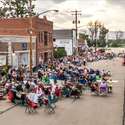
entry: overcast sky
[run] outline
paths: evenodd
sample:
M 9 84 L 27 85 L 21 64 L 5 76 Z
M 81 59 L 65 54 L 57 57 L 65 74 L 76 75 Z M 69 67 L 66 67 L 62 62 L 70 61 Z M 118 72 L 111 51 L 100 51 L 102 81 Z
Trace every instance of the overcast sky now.
M 72 23 L 74 16 L 73 16 L 71 11 L 76 10 L 82 11 L 81 12 L 82 16 L 79 16 L 79 20 L 82 22 L 78 25 L 82 28 L 79 29 L 85 29 L 87 24 L 91 21 L 98 20 L 105 24 L 105 26 L 111 30 L 124 30 L 125 32 L 125 0 L 37 0 L 36 4 L 36 8 L 37 12 L 42 12 L 46 10 L 53 9 L 58 9 L 59 11 L 59 13 L 53 13 L 55 12 L 47 13 L 46 16 L 51 20 L 54 22 L 54 28 L 74 28 L 74 26 Z

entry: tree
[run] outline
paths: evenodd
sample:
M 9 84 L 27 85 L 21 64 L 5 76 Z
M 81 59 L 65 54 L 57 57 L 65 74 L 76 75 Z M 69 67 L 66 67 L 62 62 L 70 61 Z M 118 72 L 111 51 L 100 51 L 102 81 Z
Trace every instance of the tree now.
M 64 47 L 58 47 L 60 48 L 56 48 L 54 51 L 54 56 L 55 58 L 59 58 L 63 57 L 67 55 L 66 51 Z
M 6 1 L 2 2 L 4 1 L 0 1 L 0 18 L 6 18 L 8 14 L 7 15 L 8 8 L 6 3 L 4 2 Z
M 88 26 L 90 27 L 88 28 L 90 33 L 90 38 L 91 42 L 90 40 L 91 43 L 89 44 L 93 44 L 93 47 L 94 45 L 96 50 L 96 47 L 105 47 L 106 45 L 106 34 L 110 31 L 108 29 L 104 27 L 104 26 L 101 22 L 97 21 L 93 22 L 89 22 Z
M 97 45 L 96 44 L 99 30 L 101 26 L 101 23 L 98 21 L 96 21 L 92 22 L 92 21 L 88 23 L 88 27 L 90 34 L 91 44 L 94 44 L 92 45 L 96 47 Z
M 28 17 L 29 15 L 30 8 L 29 7 L 29 0 L 7 0 L 3 2 L 1 1 L 0 13 L 0 17 L 5 18 L 14 18 L 19 17 L 23 18 L 24 17 Z M 33 16 L 35 14 L 34 10 L 35 6 L 34 3 L 31 8 L 31 12 Z M 31 0 L 34 1 L 36 0 Z
M 93 44 L 92 45 L 91 41 L 89 37 L 90 36 L 85 33 L 80 33 L 79 36 L 80 41 L 85 42 L 86 39 L 87 42 L 87 44 L 90 48 Z
M 110 40 L 109 42 L 109 46 L 112 47 L 121 47 L 121 45 L 115 40 Z
M 99 35 L 99 39 L 97 43 L 99 47 L 105 47 L 106 45 L 106 36 L 109 31 L 110 30 L 106 29 L 103 25 L 102 27 L 101 25 Z

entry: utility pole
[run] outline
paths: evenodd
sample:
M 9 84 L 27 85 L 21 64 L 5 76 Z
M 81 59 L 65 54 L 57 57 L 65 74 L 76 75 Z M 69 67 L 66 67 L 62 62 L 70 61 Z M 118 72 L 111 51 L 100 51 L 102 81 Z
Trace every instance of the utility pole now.
M 78 24 L 81 22 L 78 20 L 78 16 L 81 15 L 81 11 L 76 10 L 71 12 L 74 14 L 71 14 L 75 16 L 75 21 L 74 19 L 73 24 L 75 24 L 76 36 L 76 55 L 79 55 L 79 49 L 78 36 Z
M 32 35 L 33 31 L 31 30 L 33 30 L 32 23 L 32 0 L 29 0 L 29 10 L 30 8 L 29 13 L 29 18 L 30 26 L 29 30 L 30 38 L 30 42 L 29 46 L 30 52 L 30 65 L 29 63 L 30 74 L 32 77 Z

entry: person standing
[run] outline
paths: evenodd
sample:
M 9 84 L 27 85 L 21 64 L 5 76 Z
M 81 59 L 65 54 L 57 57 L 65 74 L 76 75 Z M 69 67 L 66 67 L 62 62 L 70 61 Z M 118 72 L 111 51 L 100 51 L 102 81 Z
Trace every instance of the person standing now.
M 83 65 L 86 66 L 87 62 L 85 58 L 83 60 Z

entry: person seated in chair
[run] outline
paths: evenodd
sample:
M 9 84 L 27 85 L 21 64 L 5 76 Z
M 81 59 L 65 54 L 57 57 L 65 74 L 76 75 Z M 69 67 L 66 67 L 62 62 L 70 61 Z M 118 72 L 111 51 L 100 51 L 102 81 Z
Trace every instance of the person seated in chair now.
M 91 91 L 94 92 L 99 92 L 99 87 L 98 83 L 94 83 L 92 84 L 91 85 Z
M 106 81 L 102 81 L 99 87 L 100 91 L 100 93 L 107 92 L 107 88 L 108 88 Z

